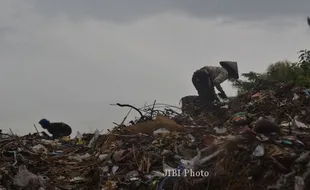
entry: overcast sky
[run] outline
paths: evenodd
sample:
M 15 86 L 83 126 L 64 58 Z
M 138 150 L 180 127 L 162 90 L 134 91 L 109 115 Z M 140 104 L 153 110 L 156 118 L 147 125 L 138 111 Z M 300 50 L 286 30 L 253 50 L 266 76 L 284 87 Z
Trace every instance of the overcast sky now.
M 1 101 L 0 116 L 1 128 L 5 129 L 12 128 L 14 132 L 21 134 L 34 131 L 32 124 L 44 117 L 53 121 L 64 121 L 73 127 L 74 131 L 88 132 L 93 130 L 111 128 L 113 121 L 120 122 L 128 110 L 124 108 L 113 107 L 108 104 L 120 102 L 139 106 L 155 101 L 177 105 L 181 97 L 197 93 L 191 83 L 192 72 L 205 65 L 217 65 L 220 60 L 238 60 L 240 74 L 252 70 L 259 72 L 264 70 L 269 63 L 285 59 L 295 61 L 297 57 L 296 52 L 301 49 L 310 48 L 310 30 L 306 23 L 306 17 L 310 15 L 310 0 L 262 0 L 258 1 L 240 0 L 126 0 L 0 0 L 0 69 Z M 229 95 L 235 94 L 228 82 L 223 85 Z

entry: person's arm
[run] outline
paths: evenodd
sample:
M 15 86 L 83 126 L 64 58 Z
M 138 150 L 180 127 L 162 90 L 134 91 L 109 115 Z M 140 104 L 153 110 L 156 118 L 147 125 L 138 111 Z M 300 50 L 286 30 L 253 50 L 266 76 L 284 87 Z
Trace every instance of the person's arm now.
M 214 86 L 216 87 L 219 92 L 225 96 L 226 96 L 226 95 L 222 87 L 221 88 L 221 83 L 222 83 L 226 80 L 228 79 L 228 73 L 225 69 L 221 69 L 220 72 L 220 73 L 213 81 Z
M 52 138 L 54 139 L 58 139 L 60 138 L 61 130 L 61 124 L 59 123 L 52 123 L 50 126 L 50 130 L 48 131 L 52 134 Z

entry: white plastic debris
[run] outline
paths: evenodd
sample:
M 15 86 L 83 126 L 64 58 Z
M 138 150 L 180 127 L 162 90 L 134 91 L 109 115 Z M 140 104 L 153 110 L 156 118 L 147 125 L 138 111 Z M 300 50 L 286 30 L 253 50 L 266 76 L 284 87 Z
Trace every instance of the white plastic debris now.
M 227 109 L 230 107 L 227 105 L 225 105 L 219 108 Z
M 188 137 L 192 140 L 190 141 L 193 142 L 195 141 L 195 137 L 193 135 L 189 134 L 186 136 Z
M 164 128 L 161 128 L 153 132 L 154 135 L 162 134 L 166 134 L 170 133 L 170 131 Z
M 139 172 L 135 170 L 132 171 L 127 173 L 125 177 L 126 180 L 129 181 L 135 181 L 139 179 L 138 176 L 139 176 Z
M 93 147 L 95 143 L 95 142 L 98 138 L 99 136 L 99 132 L 97 128 L 95 132 L 94 131 L 94 136 L 93 137 L 90 141 L 88 145 L 89 148 Z
M 83 181 L 84 181 L 86 180 L 82 177 L 75 177 L 71 179 L 70 182 Z
M 309 126 L 299 121 L 298 122 L 295 116 L 293 123 L 297 128 L 309 128 Z
M 222 102 L 225 103 L 229 102 L 229 99 L 223 99 Z
M 106 166 L 102 168 L 102 172 L 106 173 L 109 172 L 109 166 Z
M 77 134 L 75 138 L 78 139 L 82 139 L 82 136 L 78 130 L 77 133 Z
M 284 127 L 288 127 L 292 125 L 292 122 L 283 122 L 278 126 Z
M 215 127 L 214 129 L 217 134 L 223 134 L 227 132 L 227 129 L 225 128 L 221 128 Z
M 30 184 L 28 183 L 31 181 L 35 181 L 39 183 L 39 184 L 42 183 L 41 178 L 40 178 L 36 175 L 31 172 L 28 171 L 25 165 L 21 165 L 23 166 L 19 166 L 19 168 L 18 172 L 15 176 L 13 180 L 15 185 L 19 186 L 20 187 L 25 187 Z
M 7 151 L 14 154 L 14 163 L 12 165 L 14 166 L 18 163 L 17 158 L 17 152 L 15 151 Z
M 173 151 L 169 150 L 164 149 L 161 153 L 162 156 L 169 155 L 167 154 L 173 153 L 171 152 Z
M 164 172 L 169 171 L 175 170 L 176 169 L 170 166 L 164 162 L 163 163 L 163 170 Z
M 60 176 L 56 179 L 62 180 L 66 178 L 64 176 Z
M 197 166 L 201 158 L 201 151 L 198 151 L 197 155 L 193 158 L 191 160 L 187 160 L 183 159 L 181 160 L 180 161 L 186 169 L 192 169 L 194 170 Z
M 152 171 L 151 174 L 157 177 L 164 177 L 164 173 L 157 171 Z
M 76 161 L 83 162 L 81 161 L 85 160 L 90 157 L 90 154 L 86 153 L 87 154 L 81 155 L 70 156 L 67 158 L 74 160 L 78 160 Z
M 298 95 L 294 93 L 294 96 L 292 100 L 296 100 L 300 97 Z
M 264 147 L 262 145 L 258 145 L 255 149 L 253 153 L 253 156 L 259 157 L 264 155 L 265 153 Z
M 223 138 L 229 141 L 238 141 L 244 139 L 246 139 L 241 135 L 228 135 Z
M 60 145 L 62 144 L 57 141 L 59 140 L 49 140 L 43 139 L 41 140 L 42 144 L 55 146 Z
M 260 141 L 265 142 L 263 141 L 268 141 L 269 139 L 270 138 L 262 134 L 258 135 L 257 134 L 256 139 L 258 139 Z
M 32 148 L 34 152 L 39 153 L 39 152 L 48 153 L 48 149 L 43 146 L 44 145 L 39 144 L 32 147 Z
M 108 154 L 101 154 L 103 155 L 99 155 L 99 159 L 102 161 L 108 158 Z
M 112 168 L 112 172 L 111 170 L 112 174 L 113 174 L 117 173 L 116 172 L 119 168 L 119 166 L 113 166 Z
M 217 156 L 222 152 L 225 150 L 223 149 L 219 149 L 221 150 L 218 150 L 210 155 L 207 156 L 199 160 L 197 165 L 200 166 L 206 163 L 211 160 Z
M 127 151 L 123 150 L 118 150 L 117 152 L 116 150 L 112 156 L 113 160 L 117 161 L 115 162 L 121 161 L 121 158 L 122 160 L 124 153 Z

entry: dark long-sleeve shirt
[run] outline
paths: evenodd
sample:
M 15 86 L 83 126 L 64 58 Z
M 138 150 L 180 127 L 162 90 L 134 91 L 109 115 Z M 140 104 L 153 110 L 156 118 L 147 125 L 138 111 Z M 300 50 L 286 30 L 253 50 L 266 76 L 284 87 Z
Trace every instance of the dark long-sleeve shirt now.
M 72 131 L 71 127 L 68 125 L 64 123 L 60 122 L 58 123 L 50 123 L 50 125 L 47 129 L 49 133 L 53 135 L 53 139 L 58 139 L 62 137 L 71 135 Z

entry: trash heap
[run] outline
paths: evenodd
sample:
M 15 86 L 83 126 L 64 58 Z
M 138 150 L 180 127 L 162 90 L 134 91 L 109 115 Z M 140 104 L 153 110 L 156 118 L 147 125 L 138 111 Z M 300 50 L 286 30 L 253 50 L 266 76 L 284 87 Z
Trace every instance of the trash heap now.
M 100 135 L 98 130 L 93 134 L 79 134 L 73 139 L 64 139 L 52 141 L 43 139 L 39 134 L 32 134 L 21 137 L 11 134 L 1 134 L 0 143 L 1 152 L 0 163 L 0 189 L 54 190 L 58 189 L 65 190 L 73 189 L 78 190 L 161 189 L 191 189 L 234 190 L 305 190 L 310 188 L 310 106 L 310 90 L 292 85 L 276 84 L 265 89 L 248 92 L 233 98 L 228 103 L 212 108 L 202 108 L 194 95 L 182 98 L 182 114 L 175 111 L 169 106 L 159 110 L 160 105 L 155 103 L 142 109 L 138 109 L 128 105 L 117 104 L 123 107 L 130 107 L 139 111 L 141 117 L 133 121 L 128 125 L 120 124 L 106 134 Z M 172 176 L 175 172 L 179 176 Z

